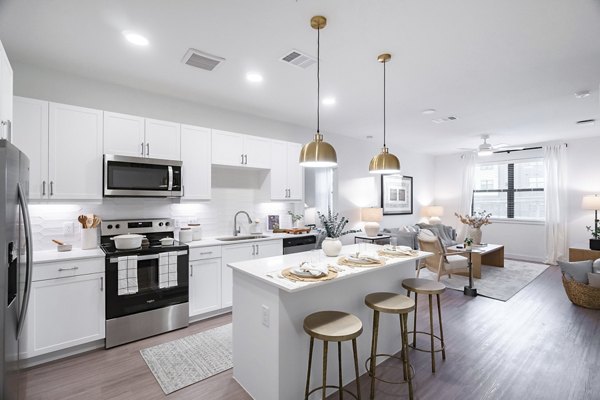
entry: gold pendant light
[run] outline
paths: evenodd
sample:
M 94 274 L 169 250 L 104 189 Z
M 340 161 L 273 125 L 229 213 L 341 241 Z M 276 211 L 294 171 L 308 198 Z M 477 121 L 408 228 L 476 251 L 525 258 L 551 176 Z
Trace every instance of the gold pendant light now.
M 391 59 L 391 55 L 386 53 L 378 56 L 377 60 L 383 64 L 384 76 L 383 104 L 384 106 L 383 131 L 384 135 L 383 148 L 379 154 L 372 158 L 369 165 L 369 172 L 375 174 L 396 174 L 400 173 L 400 163 L 398 158 L 394 154 L 390 153 L 386 145 L 386 71 L 385 64 Z
M 320 132 L 320 44 L 320 30 L 326 26 L 327 19 L 322 16 L 314 16 L 311 20 L 311 27 L 317 30 L 317 45 L 318 49 L 317 56 L 317 131 L 312 141 L 304 145 L 301 150 L 299 160 L 301 166 L 306 167 L 333 167 L 337 166 L 337 156 L 334 148 L 328 143 L 323 141 L 323 136 Z

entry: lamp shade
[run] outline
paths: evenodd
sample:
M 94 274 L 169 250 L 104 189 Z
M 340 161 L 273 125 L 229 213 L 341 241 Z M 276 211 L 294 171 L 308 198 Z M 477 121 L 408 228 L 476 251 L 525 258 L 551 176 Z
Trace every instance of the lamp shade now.
M 316 212 L 317 212 L 316 208 L 312 207 L 304 209 L 304 221 L 305 225 L 316 225 Z
M 600 210 L 600 196 L 598 195 L 587 195 L 583 197 L 582 202 L 582 208 L 588 210 Z
M 383 209 L 381 208 L 371 207 L 369 208 L 361 208 L 361 220 L 367 222 L 378 222 L 382 221 L 383 215 Z
M 337 166 L 337 157 L 335 149 L 328 143 L 323 141 L 323 137 L 320 133 L 316 133 L 312 141 L 306 144 L 302 147 L 299 159 L 300 166 L 314 168 L 333 167 Z
M 424 216 L 431 217 L 440 217 L 444 215 L 444 210 L 442 206 L 438 206 L 432 205 L 433 206 L 428 206 L 424 207 L 422 212 Z
M 390 153 L 387 147 L 383 147 L 381 152 L 370 160 L 369 172 L 375 174 L 395 174 L 400 173 L 400 163 L 398 159 L 395 155 Z

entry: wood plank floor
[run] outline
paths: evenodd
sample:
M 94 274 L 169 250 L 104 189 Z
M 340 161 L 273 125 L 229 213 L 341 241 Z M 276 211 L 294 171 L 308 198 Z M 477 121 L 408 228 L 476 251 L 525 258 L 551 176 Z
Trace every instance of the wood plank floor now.
M 585 399 L 600 399 L 600 311 L 587 310 L 570 304 L 564 293 L 558 268 L 550 267 L 532 283 L 507 302 L 502 302 L 482 297 L 470 298 L 457 291 L 447 290 L 442 296 L 444 330 L 447 348 L 447 359 L 443 363 L 438 355 L 437 373 L 431 374 L 429 354 L 411 351 L 411 361 L 415 369 L 415 395 L 420 399 Z M 230 322 L 232 317 L 228 315 L 194 324 L 185 329 L 108 350 L 99 350 L 32 368 L 23 372 L 23 397 L 27 399 L 129 399 L 218 399 L 245 400 L 250 398 L 233 379 L 230 370 L 167 396 L 165 396 L 139 354 L 140 349 L 206 330 Z M 406 386 L 377 383 L 376 399 L 408 398 Z M 393 379 L 401 375 L 401 371 L 394 362 L 386 362 L 385 377 Z M 427 323 L 426 302 L 419 303 L 419 323 Z M 361 379 L 363 398 L 368 398 L 369 382 L 364 374 Z M 364 335 L 370 335 L 370 328 L 365 327 Z M 336 355 L 331 353 L 333 363 Z M 348 388 L 354 390 L 352 383 Z

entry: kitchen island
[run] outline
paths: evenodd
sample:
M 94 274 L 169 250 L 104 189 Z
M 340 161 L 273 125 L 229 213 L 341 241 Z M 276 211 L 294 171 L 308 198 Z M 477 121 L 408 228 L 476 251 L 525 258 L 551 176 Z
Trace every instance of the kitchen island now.
M 321 250 L 299 253 L 229 264 L 233 271 L 233 377 L 255 400 L 294 400 L 303 398 L 305 385 L 309 348 L 309 337 L 303 330 L 303 319 L 313 312 L 325 310 L 337 310 L 352 313 L 362 320 L 364 331 L 358 340 L 359 365 L 361 374 L 365 372 L 364 365 L 370 351 L 372 311 L 364 305 L 364 297 L 369 293 L 383 291 L 402 293 L 401 282 L 404 278 L 415 277 L 416 260 L 428 257 L 432 253 L 420 252 L 415 256 L 387 258 L 385 265 L 374 267 L 358 267 L 338 266 L 336 257 L 325 257 Z M 339 270 L 337 277 L 331 280 L 318 282 L 292 282 L 282 277 L 279 272 L 288 267 L 297 266 L 304 261 L 314 261 L 318 253 L 321 261 L 337 266 Z M 398 317 L 382 316 L 380 323 L 378 352 L 392 354 L 400 350 L 400 337 Z M 355 379 L 350 342 L 343 342 L 342 347 L 343 379 L 344 385 Z M 320 384 L 321 378 L 322 342 L 317 341 L 314 349 L 311 386 Z M 375 252 L 383 246 L 369 244 L 343 246 L 341 256 L 362 251 Z M 337 382 L 337 348 L 333 347 L 329 352 L 328 375 L 331 383 Z M 310 398 L 320 398 L 320 391 Z

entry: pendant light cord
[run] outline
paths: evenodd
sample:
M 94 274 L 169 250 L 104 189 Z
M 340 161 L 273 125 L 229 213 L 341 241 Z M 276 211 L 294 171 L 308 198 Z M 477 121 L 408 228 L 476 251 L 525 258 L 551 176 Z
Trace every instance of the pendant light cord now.
M 384 149 L 386 146 L 386 61 L 384 61 L 383 64 L 383 68 L 384 72 L 383 77 L 384 77 L 383 82 L 383 87 L 384 85 L 383 92 L 383 132 L 384 136 L 383 145 Z
M 318 34 L 317 39 L 317 133 L 320 133 L 320 28 L 317 29 Z

